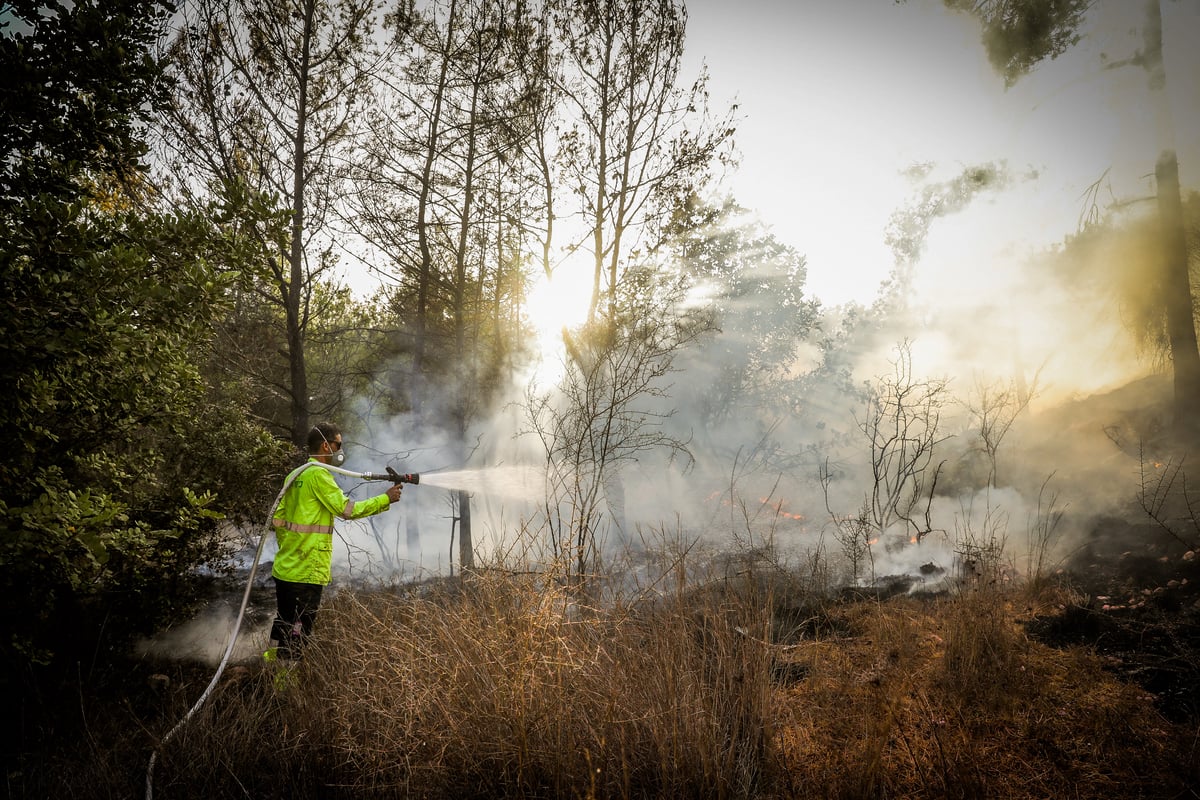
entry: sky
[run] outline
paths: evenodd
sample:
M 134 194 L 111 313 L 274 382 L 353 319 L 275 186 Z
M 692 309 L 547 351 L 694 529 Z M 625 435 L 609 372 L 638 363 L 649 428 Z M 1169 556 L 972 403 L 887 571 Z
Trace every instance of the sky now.
M 736 137 L 743 161 L 728 183 L 740 203 L 757 211 L 778 237 L 807 256 L 809 292 L 828 304 L 871 301 L 894 260 L 883 239 L 889 216 L 911 198 L 916 187 L 900 175 L 908 165 L 930 162 L 944 179 L 969 164 L 1004 160 L 1013 171 L 1038 173 L 978 216 L 942 222 L 931 234 L 917 280 L 930 302 L 939 302 L 938 287 L 957 296 L 973 291 L 963 259 L 980 260 L 988 251 L 1010 260 L 1059 241 L 1076 228 L 1086 189 L 1108 170 L 1115 198 L 1148 194 L 1158 145 L 1156 132 L 1147 125 L 1145 75 L 1141 69 L 1104 70 L 1104 61 L 1130 57 L 1139 45 L 1144 3 L 1133 0 L 1099 0 L 1089 13 L 1081 43 L 1008 89 L 986 60 L 976 19 L 946 10 L 940 0 L 799 0 L 793 3 L 776 0 L 690 0 L 686 75 L 707 64 L 713 101 L 718 108 L 736 100 L 742 117 Z M 1169 91 L 1184 186 L 1196 187 L 1200 176 L 1200 106 L 1195 79 L 1200 69 L 1192 44 L 1200 37 L 1200 1 L 1162 0 Z

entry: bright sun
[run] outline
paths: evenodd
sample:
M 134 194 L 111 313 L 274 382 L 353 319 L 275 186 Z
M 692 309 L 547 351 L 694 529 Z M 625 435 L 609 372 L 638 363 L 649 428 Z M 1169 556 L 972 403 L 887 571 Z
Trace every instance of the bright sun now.
M 571 269 L 572 264 L 564 264 L 557 269 L 553 279 L 547 277 L 544 273 L 540 273 L 529 291 L 525 313 L 536 334 L 540 376 L 544 379 L 553 381 L 560 377 L 563 352 L 562 328 L 575 328 L 586 320 L 590 298 L 591 284 L 587 270 Z

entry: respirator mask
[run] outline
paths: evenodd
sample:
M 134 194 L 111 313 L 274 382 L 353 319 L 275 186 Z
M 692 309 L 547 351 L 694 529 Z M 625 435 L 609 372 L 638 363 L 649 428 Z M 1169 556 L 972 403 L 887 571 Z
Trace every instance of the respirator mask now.
M 339 446 L 339 448 L 334 453 L 330 454 L 330 463 L 335 466 L 341 467 L 345 461 L 345 452 L 343 448 Z
M 322 437 L 326 444 L 330 445 L 331 448 L 334 448 L 333 452 L 329 454 L 329 462 L 334 466 L 342 466 L 345 461 L 345 453 L 344 444 L 340 442 L 330 442 L 318 428 L 315 428 Z

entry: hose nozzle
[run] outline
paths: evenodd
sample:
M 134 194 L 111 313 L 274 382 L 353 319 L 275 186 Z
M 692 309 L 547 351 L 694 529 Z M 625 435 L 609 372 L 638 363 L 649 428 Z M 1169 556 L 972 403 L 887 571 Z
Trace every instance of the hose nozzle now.
M 390 481 L 396 484 L 420 484 L 420 475 L 416 473 L 399 474 L 391 466 L 386 467 L 386 474 L 368 473 L 363 476 L 366 480 L 379 481 Z

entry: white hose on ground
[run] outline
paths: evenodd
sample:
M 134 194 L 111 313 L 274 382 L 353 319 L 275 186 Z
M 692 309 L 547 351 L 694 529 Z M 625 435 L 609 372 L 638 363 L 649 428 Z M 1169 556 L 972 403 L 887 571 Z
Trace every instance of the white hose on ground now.
M 268 534 L 264 532 L 260 537 L 250 569 L 238 614 L 225 650 L 217 669 L 207 687 L 192 707 L 162 739 L 157 749 L 151 753 L 146 776 L 146 800 L 153 800 L 153 774 L 158 753 L 193 716 L 204 704 L 217 684 L 225 669 L 236 644 L 251 592 L 255 571 Z M 288 474 L 279 493 L 268 510 L 267 529 L 271 529 L 273 515 L 287 489 L 299 474 L 309 467 L 320 466 L 332 472 L 369 481 L 376 478 L 372 474 L 355 472 L 320 462 L 308 461 Z

